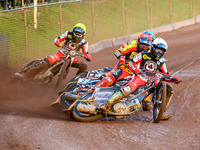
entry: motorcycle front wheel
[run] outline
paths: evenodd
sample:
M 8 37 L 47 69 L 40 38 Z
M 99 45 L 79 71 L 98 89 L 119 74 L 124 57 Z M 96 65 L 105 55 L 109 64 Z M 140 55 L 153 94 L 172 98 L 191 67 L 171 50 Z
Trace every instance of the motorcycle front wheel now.
M 166 104 L 167 88 L 166 83 L 163 81 L 162 81 L 158 84 L 157 88 L 156 93 L 157 100 L 156 101 L 154 100 L 153 116 L 154 123 L 158 123 L 160 122 L 165 109 Z
M 66 72 L 67 67 L 69 67 L 70 61 L 70 59 L 67 59 L 65 63 L 62 64 L 64 65 L 62 65 L 58 74 L 58 78 L 55 86 L 57 88 L 61 82 Z

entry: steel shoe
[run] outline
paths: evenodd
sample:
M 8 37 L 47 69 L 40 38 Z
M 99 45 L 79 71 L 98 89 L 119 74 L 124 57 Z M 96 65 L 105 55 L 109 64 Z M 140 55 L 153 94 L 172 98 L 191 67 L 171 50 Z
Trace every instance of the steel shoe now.
M 170 115 L 166 115 L 164 112 L 161 118 L 163 120 L 167 120 L 171 118 L 171 116 Z
M 24 75 L 22 73 L 18 72 L 17 72 L 14 74 L 14 78 L 20 79 L 23 78 Z

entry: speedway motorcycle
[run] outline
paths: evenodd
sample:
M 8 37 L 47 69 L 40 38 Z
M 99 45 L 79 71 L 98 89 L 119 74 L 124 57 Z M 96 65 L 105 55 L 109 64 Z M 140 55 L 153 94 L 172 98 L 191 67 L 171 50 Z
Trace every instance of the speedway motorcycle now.
M 64 106 L 62 107 L 67 108 L 74 102 L 72 101 L 76 99 L 80 96 L 84 94 L 89 90 L 104 77 L 105 74 L 112 70 L 112 68 L 106 67 L 102 68 L 104 69 L 90 70 L 89 70 L 84 73 L 78 75 L 71 79 L 71 80 L 64 89 L 60 90 L 58 93 L 59 96 L 57 100 L 51 104 L 51 106 L 56 107 L 59 105 Z M 115 83 L 117 85 L 124 85 L 130 81 L 132 77 L 130 76 L 120 80 Z
M 167 98 L 167 85 L 164 79 L 171 79 L 170 75 L 163 74 L 159 72 L 151 72 L 147 71 L 140 75 L 148 80 L 148 84 L 141 86 L 137 89 L 130 95 L 128 97 L 124 98 L 119 102 L 113 105 L 109 111 L 105 113 L 101 111 L 98 107 L 99 106 L 110 97 L 118 91 L 119 91 L 121 87 L 127 83 L 131 79 L 123 79 L 127 81 L 120 81 L 123 84 L 117 83 L 110 87 L 105 87 L 93 89 L 88 91 L 81 95 L 79 95 L 70 91 L 66 91 L 62 93 L 54 104 L 58 103 L 62 105 L 64 109 L 63 110 L 64 114 L 72 117 L 74 120 L 84 122 L 90 122 L 98 120 L 104 117 L 113 117 L 117 119 L 124 118 L 131 115 L 136 114 L 139 110 L 141 101 L 149 95 L 153 94 L 152 100 L 153 106 L 153 119 L 155 123 L 159 123 L 166 107 L 169 103 L 169 98 Z M 80 84 L 87 85 L 87 78 L 80 78 L 77 84 L 82 85 Z M 78 89 L 81 91 L 81 88 Z
M 64 54 L 63 59 L 53 64 L 49 67 L 47 69 L 43 70 L 42 71 L 38 73 L 33 77 L 29 80 L 25 80 L 28 82 L 39 84 L 43 84 L 50 83 L 56 75 L 58 76 L 55 87 L 59 87 L 58 86 L 64 78 L 66 78 L 67 75 L 73 63 L 73 61 L 75 58 L 76 57 L 81 57 L 85 58 L 87 57 L 83 54 L 79 52 L 72 49 L 66 45 L 64 45 L 61 50 L 62 50 Z M 29 70 L 30 68 L 35 66 L 37 64 L 41 62 L 41 60 L 34 60 L 22 68 L 22 72 L 26 72 L 27 68 Z M 19 78 L 14 78 L 14 82 L 17 80 L 19 80 Z

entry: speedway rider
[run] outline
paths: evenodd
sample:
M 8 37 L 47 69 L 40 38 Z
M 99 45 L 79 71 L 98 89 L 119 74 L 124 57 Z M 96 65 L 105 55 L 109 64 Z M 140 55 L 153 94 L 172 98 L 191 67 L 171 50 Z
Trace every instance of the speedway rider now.
M 161 57 L 166 53 L 166 52 L 168 48 L 166 41 L 161 38 L 156 38 L 153 43 L 152 42 L 153 47 L 151 52 L 143 52 L 136 55 L 132 60 L 132 61 L 127 62 L 129 63 L 129 66 L 128 66 L 131 71 L 135 73 L 136 74 L 132 76 L 132 80 L 125 86 L 123 87 L 117 92 L 97 108 L 105 112 L 109 110 L 112 105 L 116 103 L 120 100 L 134 92 L 138 87 L 147 83 L 147 80 L 140 75 L 142 71 L 149 70 L 153 72 L 159 71 L 165 74 L 168 74 L 167 68 L 165 63 L 165 59 Z M 178 78 L 173 78 L 172 76 L 172 79 L 168 80 L 165 81 L 170 82 L 180 83 L 181 81 L 181 79 L 177 77 Z M 168 96 L 168 105 L 172 97 L 173 92 L 171 90 Z M 171 117 L 164 114 L 163 118 L 165 119 L 169 119 Z M 169 85 L 168 88 L 170 88 Z
M 143 110 L 147 111 L 151 109 L 152 107 L 150 104 L 151 95 L 149 95 L 149 96 L 142 100 L 142 106 Z M 119 50 L 127 49 L 125 47 L 129 48 L 130 47 L 135 45 L 133 44 L 137 44 L 137 40 L 130 40 L 130 41 L 121 45 L 120 46 Z M 147 34 L 151 36 L 152 42 L 156 39 L 156 37 L 153 33 L 149 31 L 145 31 L 144 34 Z M 147 50 L 144 49 L 144 50 L 141 49 L 140 51 L 136 51 L 135 53 L 132 52 L 133 57 L 134 56 L 139 52 L 143 52 L 148 51 L 150 52 L 152 48 L 152 46 Z M 116 70 L 118 65 L 118 63 L 113 69 L 113 70 L 108 73 L 110 73 Z M 114 53 L 117 54 L 117 51 Z
M 145 52 L 150 51 L 152 42 L 152 39 L 155 39 L 155 35 L 154 34 L 149 32 L 150 33 L 144 33 L 139 36 L 137 40 L 132 40 L 126 44 L 122 44 L 119 49 L 114 52 L 114 55 L 119 59 L 119 63 L 109 72 L 105 74 L 101 81 L 99 81 L 95 86 L 94 84 L 93 88 L 100 87 L 107 87 L 111 85 L 121 79 L 125 77 L 130 76 L 133 74 L 133 71 L 128 68 L 130 68 L 128 63 L 125 63 L 133 59 L 133 57 L 139 53 L 140 52 L 147 51 Z M 145 107 L 143 109 L 145 110 L 150 107 L 149 100 L 151 98 L 147 98 L 147 99 L 143 105 L 141 105 Z
M 63 34 L 60 36 L 55 38 L 54 43 L 56 46 L 61 47 L 65 44 L 66 45 L 72 49 L 78 51 L 82 50 L 82 53 L 87 57 L 86 59 L 87 61 L 91 61 L 92 59 L 89 53 L 88 52 L 88 43 L 84 38 L 84 37 L 86 33 L 86 29 L 85 25 L 81 23 L 77 23 L 73 28 L 73 31 L 67 31 Z M 25 77 L 26 78 L 32 77 L 38 73 L 39 72 L 49 67 L 56 62 L 62 60 L 63 58 L 64 52 L 65 50 L 61 48 L 57 53 L 51 56 L 49 56 L 45 58 L 38 63 L 31 67 L 26 68 L 28 69 L 22 69 L 26 71 L 23 71 L 19 72 L 14 75 L 21 78 Z M 77 73 L 78 74 L 82 73 L 87 70 L 87 65 L 80 60 L 76 59 L 74 59 L 72 66 L 79 69 Z M 64 44 L 60 42 L 64 41 L 65 40 Z
M 120 47 L 120 49 L 116 50 L 114 53 L 115 56 L 119 59 L 119 63 L 114 67 L 114 69 L 109 72 L 103 77 L 101 81 L 99 81 L 95 86 L 94 84 L 93 88 L 100 87 L 106 87 L 110 85 L 127 76 L 129 76 L 133 73 L 129 68 L 129 64 L 125 63 L 129 60 L 132 60 L 134 56 L 143 51 L 146 50 L 148 51 L 151 45 L 152 41 L 150 35 L 146 34 L 143 34 L 139 36 L 137 42 L 136 40 L 132 40 L 134 41 L 128 43 L 124 48 Z
M 142 101 L 142 106 L 143 110 L 147 111 L 153 108 L 152 107 L 150 104 L 151 96 L 150 94 L 149 96 L 148 96 L 144 99 Z M 153 33 L 149 31 L 145 31 L 144 33 L 149 34 L 151 37 L 153 42 L 156 38 L 156 37 Z M 154 46 L 151 46 L 151 50 L 153 47 Z
M 134 45 L 134 43 L 137 43 L 137 40 L 130 40 L 130 41 L 121 45 L 120 45 L 119 49 L 121 49 L 125 48 L 125 47 L 130 45 Z M 155 33 L 154 35 L 153 33 L 149 31 L 146 31 L 142 34 L 149 34 L 151 36 L 152 42 L 156 39 Z

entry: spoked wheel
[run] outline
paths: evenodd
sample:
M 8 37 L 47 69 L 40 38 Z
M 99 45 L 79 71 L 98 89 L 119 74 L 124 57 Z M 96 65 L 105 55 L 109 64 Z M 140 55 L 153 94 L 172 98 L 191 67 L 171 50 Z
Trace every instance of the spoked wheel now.
M 97 115 L 85 113 L 80 112 L 77 110 L 77 106 L 81 103 L 83 102 L 77 102 L 73 108 L 72 112 L 72 116 L 76 121 L 85 122 L 93 122 L 98 120 L 102 118 L 104 116 L 101 114 L 97 114 Z M 91 93 L 89 93 L 81 98 L 82 99 L 86 100 L 87 99 L 91 97 L 92 95 L 92 90 Z
M 166 103 L 167 90 L 166 83 L 163 81 L 162 81 L 158 84 L 156 93 L 157 99 L 158 100 L 154 102 L 153 114 L 153 118 L 155 123 L 159 123 L 161 119 L 165 109 Z

